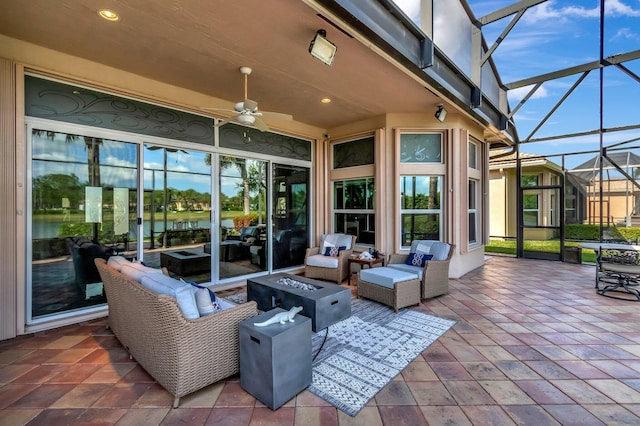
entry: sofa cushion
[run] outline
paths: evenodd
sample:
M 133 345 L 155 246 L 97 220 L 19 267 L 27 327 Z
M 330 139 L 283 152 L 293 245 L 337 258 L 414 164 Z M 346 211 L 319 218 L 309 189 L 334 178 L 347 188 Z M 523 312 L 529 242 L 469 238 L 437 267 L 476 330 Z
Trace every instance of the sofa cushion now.
M 428 260 L 431 260 L 434 256 L 430 254 L 414 253 L 410 253 L 408 257 L 407 258 L 406 264 L 408 265 L 415 266 L 424 267 Z
M 194 287 L 162 274 L 147 274 L 141 278 L 141 284 L 153 291 L 160 294 L 168 295 L 174 297 L 180 307 L 183 314 L 187 319 L 198 319 L 200 315 L 197 305 L 194 291 Z
M 322 254 L 311 255 L 311 256 L 307 257 L 306 265 L 311 266 L 327 268 L 334 268 L 332 269 L 338 268 L 339 264 L 339 258 L 332 256 L 326 256 Z
M 162 270 L 145 266 L 140 263 L 136 262 L 131 262 L 133 263 L 122 264 L 120 272 L 125 275 L 133 279 L 138 282 L 141 282 L 142 277 L 148 274 L 158 274 L 163 275 Z
M 130 264 L 130 263 L 127 259 L 122 256 L 112 256 L 108 258 L 107 264 L 115 269 L 119 272 L 121 272 L 121 269 L 122 265 Z
M 418 266 L 408 265 L 404 263 L 399 263 L 401 264 L 389 264 L 388 267 L 394 269 L 411 273 L 417 274 L 419 279 L 422 280 L 424 268 Z
M 196 300 L 196 303 L 200 316 L 206 316 L 220 311 L 221 309 L 219 301 L 212 290 L 193 281 L 187 280 L 180 278 L 180 282 L 190 285 L 193 287 Z
M 382 267 L 378 268 L 366 269 L 360 271 L 360 279 L 372 283 L 389 288 L 393 288 L 395 283 L 405 281 L 418 279 L 417 274 L 388 267 Z

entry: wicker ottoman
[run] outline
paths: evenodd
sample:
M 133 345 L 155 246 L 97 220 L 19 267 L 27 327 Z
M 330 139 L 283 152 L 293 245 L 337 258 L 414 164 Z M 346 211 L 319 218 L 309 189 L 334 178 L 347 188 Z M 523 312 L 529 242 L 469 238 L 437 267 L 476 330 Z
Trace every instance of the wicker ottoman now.
M 392 307 L 396 313 L 401 308 L 413 305 L 417 305 L 421 302 L 420 293 L 420 281 L 417 275 L 412 273 L 398 270 L 386 267 L 368 269 L 360 271 L 360 277 L 357 286 L 358 297 L 368 298 Z

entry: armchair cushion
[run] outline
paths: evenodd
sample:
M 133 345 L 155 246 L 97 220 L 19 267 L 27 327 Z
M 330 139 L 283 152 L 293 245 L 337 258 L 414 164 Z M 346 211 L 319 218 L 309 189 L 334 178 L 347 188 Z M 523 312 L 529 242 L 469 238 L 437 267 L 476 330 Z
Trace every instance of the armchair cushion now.
M 415 253 L 410 253 L 407 259 L 406 264 L 408 265 L 415 266 L 424 267 L 427 261 L 432 259 L 433 255 L 429 254 Z
M 307 257 L 306 265 L 311 266 L 326 268 L 331 268 L 336 269 L 339 265 L 339 256 L 326 256 L 323 254 L 318 254 Z
M 449 255 L 450 248 L 449 244 L 437 241 L 432 244 L 430 252 L 433 256 L 432 260 L 437 260 L 442 261 L 447 259 Z
M 334 233 L 332 234 L 323 234 L 321 241 L 321 251 L 323 254 L 326 247 L 340 247 L 344 246 L 345 250 L 349 250 L 354 247 L 351 247 L 352 237 L 351 235 L 338 233 Z

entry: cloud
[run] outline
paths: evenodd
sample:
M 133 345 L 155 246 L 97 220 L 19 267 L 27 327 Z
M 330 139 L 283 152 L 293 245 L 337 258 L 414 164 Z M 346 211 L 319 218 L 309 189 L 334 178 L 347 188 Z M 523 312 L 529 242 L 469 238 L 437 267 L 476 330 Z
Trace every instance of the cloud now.
M 600 14 L 600 8 L 598 2 L 594 8 L 587 8 L 583 6 L 578 6 L 572 5 L 561 7 L 556 7 L 557 2 L 551 0 L 531 8 L 524 14 L 523 21 L 529 24 L 550 23 L 557 24 L 557 21 L 566 22 L 573 18 L 586 19 L 599 18 Z M 636 17 L 640 16 L 640 9 L 636 9 L 626 4 L 621 0 L 607 0 L 605 3 L 605 15 L 611 17 Z
M 518 102 L 524 98 L 529 92 L 533 88 L 533 84 L 529 86 L 527 86 L 510 90 L 507 92 L 510 103 L 513 102 Z M 530 99 L 540 99 L 545 98 L 549 96 L 548 92 L 544 86 L 540 86 L 535 92 Z
M 610 41 L 621 40 L 619 39 L 636 41 L 640 40 L 640 35 L 629 28 L 628 27 L 624 27 L 619 29 L 618 30 L 610 39 Z

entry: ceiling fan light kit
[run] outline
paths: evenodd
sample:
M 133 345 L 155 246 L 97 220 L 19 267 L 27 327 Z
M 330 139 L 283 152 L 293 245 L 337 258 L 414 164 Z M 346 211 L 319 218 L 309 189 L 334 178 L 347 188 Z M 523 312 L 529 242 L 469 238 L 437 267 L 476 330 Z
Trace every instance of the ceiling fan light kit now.
M 228 122 L 235 122 L 243 125 L 252 126 L 261 131 L 266 131 L 270 128 L 258 117 L 267 117 L 278 120 L 293 120 L 292 115 L 274 112 L 259 111 L 257 102 L 248 98 L 248 76 L 252 71 L 251 67 L 242 66 L 239 71 L 244 75 L 244 100 L 239 102 L 235 103 L 233 111 L 225 109 L 204 107 L 203 109 L 209 110 L 226 111 L 236 114 L 231 119 L 218 121 L 216 127 L 220 126 Z

